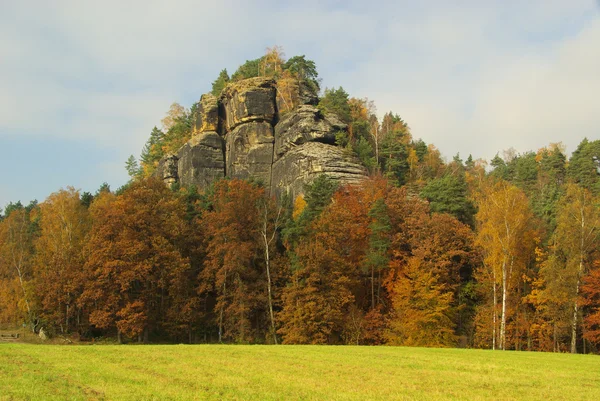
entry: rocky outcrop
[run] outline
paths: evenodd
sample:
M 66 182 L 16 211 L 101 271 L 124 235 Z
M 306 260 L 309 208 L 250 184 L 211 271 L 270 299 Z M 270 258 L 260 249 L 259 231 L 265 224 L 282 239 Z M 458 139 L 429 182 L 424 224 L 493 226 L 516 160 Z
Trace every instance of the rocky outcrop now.
M 321 142 L 334 145 L 337 133 L 346 129 L 346 125 L 341 122 L 335 117 L 325 118 L 316 107 L 308 105 L 303 105 L 294 111 L 284 116 L 275 127 L 275 141 L 274 158 L 277 160 L 292 148 L 308 142 Z
M 303 193 L 304 185 L 313 181 L 318 175 L 325 174 L 337 181 L 342 185 L 359 183 L 366 175 L 366 170 L 355 157 L 349 154 L 347 150 L 329 144 L 317 142 L 308 142 L 289 151 L 273 164 L 272 173 L 272 190 L 278 197 L 287 192 L 293 199 Z
M 179 182 L 184 185 L 195 185 L 202 191 L 213 182 L 223 177 L 246 179 L 252 178 L 261 182 L 277 196 L 288 193 L 294 198 L 303 193 L 304 186 L 321 174 L 326 174 L 342 184 L 357 183 L 366 176 L 366 171 L 355 157 L 345 150 L 336 146 L 336 134 L 347 129 L 346 125 L 333 115 L 324 115 L 314 105 L 302 103 L 316 103 L 314 95 L 298 92 L 300 106 L 281 115 L 277 111 L 281 98 L 278 94 L 276 82 L 272 79 L 260 77 L 229 84 L 218 99 L 210 94 L 203 95 L 199 102 L 193 137 L 174 155 L 169 155 L 161 160 L 156 173 L 168 184 Z
M 223 109 L 225 130 L 229 132 L 239 125 L 245 123 L 253 121 L 264 121 L 269 123 L 273 122 L 276 115 L 275 100 L 276 96 L 275 81 L 269 78 L 258 77 L 244 80 L 236 83 L 230 84 L 224 89 L 220 97 Z
M 209 93 L 202 96 L 199 103 L 195 126 L 195 132 L 203 132 L 212 131 L 217 132 L 219 129 L 219 114 L 218 99 L 213 95 Z
M 213 182 L 225 176 L 225 158 L 224 154 L 225 146 L 223 139 L 217 132 L 211 131 L 207 131 L 196 135 L 181 148 L 177 154 L 178 162 L 177 166 L 179 182 L 184 185 L 195 185 L 201 190 L 205 189 Z
M 272 124 L 265 122 L 254 121 L 239 126 L 227 134 L 226 139 L 227 176 L 234 178 L 246 179 L 252 177 L 258 178 L 261 181 L 268 187 L 270 183 L 271 168 L 273 159 L 273 146 L 274 140 Z
M 156 171 L 156 175 L 161 178 L 167 185 L 171 185 L 178 182 L 178 159 L 176 155 L 170 154 L 163 157 L 160 161 Z

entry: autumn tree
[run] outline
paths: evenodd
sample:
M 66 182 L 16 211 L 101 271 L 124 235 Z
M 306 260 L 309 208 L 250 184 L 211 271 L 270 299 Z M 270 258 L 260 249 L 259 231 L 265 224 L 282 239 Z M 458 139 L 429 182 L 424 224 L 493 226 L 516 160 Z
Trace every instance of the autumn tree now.
M 82 297 L 82 303 L 90 309 L 90 323 L 97 328 L 116 331 L 120 340 L 122 335 L 147 341 L 151 332 L 165 326 L 164 318 L 170 314 L 170 308 L 183 306 L 172 302 L 179 292 L 178 277 L 190 268 L 189 259 L 182 255 L 181 243 L 189 233 L 185 223 L 186 207 L 181 198 L 176 196 L 158 179 L 134 181 L 119 197 L 105 191 L 92 205 L 90 211 L 93 221 L 92 233 L 86 247 L 88 256 L 85 265 L 85 272 L 89 278 Z
M 3 306 L 0 321 L 11 322 L 25 321 L 32 331 L 36 330 L 37 318 L 37 309 L 34 301 L 33 274 L 33 264 L 34 250 L 33 243 L 36 235 L 37 225 L 36 207 L 23 207 L 20 203 L 16 205 L 9 205 L 8 211 L 0 222 L 0 282 L 2 298 L 1 302 Z
M 264 56 L 260 59 L 259 66 L 259 72 L 260 76 L 267 76 L 277 78 L 279 78 L 283 71 L 283 67 L 285 62 L 285 54 L 283 48 L 280 46 L 274 46 L 272 47 L 268 47 Z
M 584 322 L 585 331 L 583 335 L 583 338 L 593 343 L 596 347 L 600 346 L 600 266 L 599 259 L 596 259 L 595 267 L 585 279 L 582 288 L 584 297 L 583 299 L 583 303 L 589 310 L 589 314 L 585 317 Z
M 352 303 L 353 297 L 349 289 L 349 280 L 346 274 L 339 268 L 342 264 L 334 251 L 327 248 L 317 241 L 308 241 L 301 244 L 296 250 L 298 261 L 295 270 L 292 274 L 291 283 L 285 288 L 282 296 L 283 308 L 279 315 L 281 327 L 277 332 L 283 336 L 283 344 L 330 344 L 339 342 L 348 306 Z
M 509 309 L 509 302 L 518 302 L 519 300 L 509 298 L 528 262 L 533 258 L 534 238 L 532 227 L 533 217 L 529 207 L 528 200 L 523 191 L 504 181 L 500 180 L 491 184 L 483 189 L 481 196 L 477 200 L 478 211 L 476 218 L 478 228 L 477 242 L 483 254 L 483 265 L 478 273 L 479 281 L 492 293 L 490 322 L 491 332 L 492 348 L 496 349 L 496 340 L 500 349 L 507 349 L 507 324 Z M 498 295 L 501 307 L 499 321 L 499 328 L 497 328 L 497 315 Z
M 413 256 L 408 259 L 399 270 L 398 276 L 389 286 L 390 296 L 393 308 L 386 336 L 388 342 L 394 345 L 417 346 L 432 346 L 436 347 L 451 346 L 455 344 L 454 324 L 451 318 L 451 311 L 452 293 L 447 291 L 444 285 L 435 277 L 434 273 L 423 268 L 420 264 L 422 260 L 419 256 Z
M 262 267 L 264 238 L 261 234 L 261 227 L 265 232 L 269 243 L 271 230 L 261 225 L 261 215 L 259 211 L 259 205 L 264 195 L 263 189 L 241 180 L 223 180 L 216 183 L 210 197 L 210 209 L 203 215 L 202 226 L 206 240 L 206 252 L 205 269 L 201 278 L 206 283 L 213 283 L 203 291 L 212 291 L 216 293 L 215 317 L 218 330 L 219 341 L 250 342 L 264 335 L 265 322 L 269 317 L 268 309 L 267 278 Z
M 186 109 L 178 103 L 174 102 L 170 106 L 168 111 L 165 116 L 161 121 L 162 125 L 162 130 L 167 133 L 176 123 L 178 119 L 180 119 L 186 115 Z
M 83 310 L 78 302 L 82 289 L 83 281 L 88 279 L 82 273 L 85 260 L 84 246 L 90 226 L 88 211 L 81 202 L 79 191 L 70 187 L 50 195 L 40 206 L 40 234 L 35 243 L 36 255 L 35 259 L 36 287 L 39 294 L 42 309 L 41 314 L 51 330 L 57 330 L 61 333 L 69 333 L 75 328 L 80 329 L 83 316 Z
M 392 231 L 390 271 L 385 283 L 392 303 L 387 336 L 388 341 L 398 344 L 416 344 L 417 339 L 421 339 L 420 345 L 450 345 L 456 342 L 455 328 L 461 321 L 461 307 L 459 295 L 464 279 L 468 279 L 476 258 L 473 235 L 469 228 L 448 214 L 431 214 L 427 203 L 419 199 L 408 196 L 407 188 L 391 190 L 387 198 L 387 204 Z
M 567 184 L 565 196 L 561 199 L 557 215 L 557 227 L 555 233 L 555 241 L 558 251 L 562 253 L 564 259 L 558 265 L 562 272 L 561 277 L 562 281 L 567 284 L 569 288 L 564 295 L 564 302 L 571 304 L 571 342 L 570 349 L 572 353 L 577 353 L 577 332 L 580 309 L 580 294 L 582 281 L 593 261 L 592 256 L 596 252 L 600 243 L 600 199 L 594 197 L 590 191 L 576 184 Z

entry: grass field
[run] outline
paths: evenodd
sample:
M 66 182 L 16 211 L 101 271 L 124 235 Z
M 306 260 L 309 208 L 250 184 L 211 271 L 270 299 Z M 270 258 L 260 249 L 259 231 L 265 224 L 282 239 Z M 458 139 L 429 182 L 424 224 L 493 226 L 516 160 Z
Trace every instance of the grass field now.
M 315 399 L 334 400 L 371 400 L 406 399 L 427 400 L 448 399 L 481 400 L 600 400 L 600 356 L 451 349 L 435 349 L 388 347 L 268 346 L 204 345 L 82 345 L 73 346 L 18 344 L 0 344 L 0 400 L 210 400 L 233 399 L 277 400 Z

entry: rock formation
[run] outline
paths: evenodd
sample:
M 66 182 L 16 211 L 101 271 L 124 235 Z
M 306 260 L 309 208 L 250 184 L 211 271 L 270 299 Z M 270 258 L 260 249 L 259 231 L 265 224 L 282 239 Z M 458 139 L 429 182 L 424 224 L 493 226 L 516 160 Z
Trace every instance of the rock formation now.
M 346 150 L 336 146 L 336 134 L 348 128 L 335 115 L 324 115 L 312 104 L 303 104 L 280 116 L 277 107 L 278 96 L 276 82 L 271 78 L 257 77 L 229 84 L 218 98 L 209 94 L 201 96 L 193 136 L 176 154 L 168 155 L 161 159 L 156 173 L 168 184 L 179 182 L 184 185 L 195 185 L 202 190 L 206 188 L 214 181 L 225 176 L 244 179 L 253 178 L 261 182 L 273 193 L 278 196 L 288 193 L 294 198 L 303 193 L 304 186 L 321 174 L 326 174 L 342 184 L 357 183 L 366 176 L 366 171 L 356 158 Z M 305 103 L 314 103 L 314 97 L 304 95 Z

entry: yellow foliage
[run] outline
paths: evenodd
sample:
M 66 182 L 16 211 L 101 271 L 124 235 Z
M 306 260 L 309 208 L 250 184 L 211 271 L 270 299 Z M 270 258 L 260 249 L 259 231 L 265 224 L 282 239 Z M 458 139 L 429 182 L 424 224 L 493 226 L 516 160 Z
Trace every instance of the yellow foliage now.
M 293 212 L 292 217 L 295 220 L 301 215 L 307 204 L 307 203 L 302 195 L 300 195 L 295 199 Z

